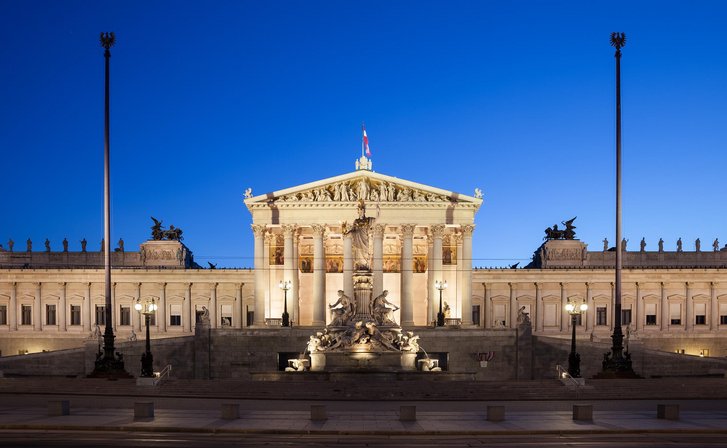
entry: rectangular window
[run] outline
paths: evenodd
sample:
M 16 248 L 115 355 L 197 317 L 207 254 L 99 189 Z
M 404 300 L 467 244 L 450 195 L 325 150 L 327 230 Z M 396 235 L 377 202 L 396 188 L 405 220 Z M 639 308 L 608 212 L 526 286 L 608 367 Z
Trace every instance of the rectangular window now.
M 506 326 L 506 306 L 503 304 L 496 304 L 493 308 L 494 320 L 493 324 L 494 328 L 502 328 Z
M 670 325 L 681 325 L 681 304 L 677 303 L 669 303 L 670 321 Z
M 232 305 L 222 305 L 221 308 L 221 320 L 220 325 L 223 327 L 227 327 L 232 326 Z
M 706 304 L 702 303 L 694 304 L 695 322 L 696 325 L 706 325 Z
M 727 303 L 720 303 L 719 305 L 720 325 L 727 325 Z
M 130 326 L 131 324 L 131 317 L 130 307 L 121 305 L 123 306 L 120 306 L 120 325 L 123 326 Z
M 71 305 L 70 308 L 70 325 L 81 325 L 81 306 L 79 305 Z
M 182 322 L 182 304 L 172 304 L 170 307 L 170 326 L 181 326 Z
M 32 325 L 32 306 L 30 305 L 22 305 L 21 308 L 21 325 Z
M 149 315 L 150 325 L 151 326 L 156 326 L 156 313 L 152 313 Z
M 105 319 L 105 306 L 97 305 L 96 304 L 95 311 L 95 324 L 100 325 L 104 325 L 106 324 Z
M 472 308 L 472 321 L 476 326 L 480 326 L 480 305 L 473 305 Z
M 621 311 L 621 315 L 622 325 L 630 325 L 632 321 L 632 310 L 630 309 L 622 309 Z
M 583 318 L 582 314 L 576 314 L 575 316 L 576 326 L 581 326 L 582 324 Z
M 0 325 L 6 325 L 8 324 L 7 319 L 7 306 L 5 305 L 0 305 Z
M 544 308 L 544 327 L 553 327 L 557 325 L 557 311 L 558 309 L 556 304 L 546 303 Z
M 657 319 L 656 304 L 654 303 L 649 303 L 645 305 L 646 325 L 657 325 Z
M 47 304 L 46 307 L 46 325 L 56 325 L 56 305 L 52 304 Z
M 607 325 L 607 308 L 605 307 L 597 307 L 596 310 L 596 325 L 603 326 Z

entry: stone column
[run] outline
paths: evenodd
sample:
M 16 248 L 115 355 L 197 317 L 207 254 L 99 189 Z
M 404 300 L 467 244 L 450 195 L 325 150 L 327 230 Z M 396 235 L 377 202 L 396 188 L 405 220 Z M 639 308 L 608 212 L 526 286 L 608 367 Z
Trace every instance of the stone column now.
M 472 278 L 472 235 L 475 225 L 473 224 L 462 226 L 463 250 L 463 262 L 462 271 L 463 283 L 461 288 L 462 294 L 462 321 L 463 325 L 469 326 L 473 325 L 472 318 L 472 294 L 471 290 Z
M 353 298 L 353 271 L 352 238 L 350 234 L 345 234 L 343 237 L 343 288 L 344 292 L 348 297 Z
M 540 283 L 535 282 L 534 284 L 536 290 L 535 297 L 536 305 L 535 315 L 536 325 L 536 332 L 542 332 L 544 324 L 544 305 L 542 302 L 542 289 Z
M 89 332 L 91 331 L 92 322 L 94 317 L 93 303 L 91 293 L 91 284 L 90 282 L 86 284 L 87 288 L 86 293 L 86 304 L 85 308 L 86 312 L 85 311 L 86 316 L 85 319 L 82 315 L 83 327 L 84 325 L 84 331 Z
M 233 307 L 233 328 L 239 329 L 242 328 L 242 316 L 243 314 L 242 310 L 241 287 L 242 283 L 235 283 L 235 303 Z
M 694 314 L 693 310 L 694 306 L 693 301 L 691 297 L 691 290 L 689 282 L 685 282 L 685 294 L 684 327 L 685 331 L 690 332 L 693 330 L 694 324 Z
M 18 321 L 18 317 L 17 292 L 17 283 L 12 281 L 11 285 L 8 318 L 9 327 L 10 331 L 17 331 L 18 327 L 17 325 Z
M 709 326 L 710 330 L 717 330 L 719 327 L 719 307 L 717 299 L 716 290 L 716 286 L 714 282 L 710 282 L 710 299 Z
M 289 308 L 292 306 L 293 313 L 292 318 L 296 326 L 300 326 L 300 286 L 299 255 L 299 247 L 300 233 L 301 229 L 298 227 L 294 235 L 293 247 L 294 261 L 294 274 L 292 277 L 292 290 L 294 299 L 291 303 L 289 300 Z
M 430 280 L 429 285 L 429 296 L 433 299 L 430 307 L 431 313 L 431 317 L 430 321 L 436 320 L 436 317 L 439 310 L 438 299 L 439 292 L 436 288 L 435 281 L 444 281 L 443 274 L 442 256 L 443 252 L 442 242 L 446 226 L 443 224 L 435 224 L 430 227 L 432 239 L 431 244 L 431 269 L 428 276 Z
M 165 333 L 167 329 L 166 308 L 166 289 L 167 283 L 163 282 L 159 284 L 161 286 L 159 299 L 159 303 L 157 309 L 156 324 L 158 332 Z
M 60 283 L 61 287 L 61 293 L 59 302 L 58 319 L 59 331 L 65 332 L 67 328 L 66 316 L 67 300 L 67 283 L 65 282 Z
M 183 322 L 183 331 L 186 333 L 192 333 L 192 320 L 197 318 L 192 309 L 191 302 L 191 289 L 192 283 L 186 283 L 184 297 L 183 314 L 182 318 Z
M 427 302 L 428 306 L 427 321 L 427 326 L 435 322 L 438 309 L 438 296 L 433 292 L 436 290 L 434 281 L 433 264 L 433 240 L 430 232 L 427 242 Z
M 290 311 L 294 309 L 293 304 L 297 303 L 298 290 L 294 287 L 293 289 L 294 277 L 297 277 L 297 264 L 294 255 L 294 238 L 297 227 L 296 225 L 286 224 L 282 226 L 284 241 L 284 264 L 283 281 L 290 281 L 291 287 L 287 294 L 288 306 Z M 293 311 L 291 315 L 296 314 Z
M 586 302 L 588 306 L 587 310 L 584 314 L 586 332 L 591 332 L 593 328 L 593 320 L 592 316 L 595 316 L 595 311 L 593 301 L 591 286 L 591 282 L 585 282 L 586 290 Z
M 383 241 L 385 229 L 385 224 L 375 224 L 372 229 L 373 237 L 373 260 L 372 264 L 373 276 L 373 288 L 372 297 L 378 297 L 383 291 Z
M 32 323 L 34 331 L 41 331 L 43 326 L 42 321 L 42 285 L 39 281 L 36 284 L 36 291 L 34 303 L 34 307 L 35 315 Z
M 565 307 L 567 303 L 566 293 L 565 288 L 565 284 L 561 282 L 560 285 L 561 304 L 559 312 L 560 318 L 560 331 L 563 332 L 568 329 L 568 321 L 571 317 L 565 313 Z
M 641 312 L 642 306 L 641 304 L 642 300 L 640 294 L 640 286 L 639 281 L 635 283 L 636 288 L 636 292 L 634 308 L 634 315 L 631 320 L 636 324 L 634 326 L 637 332 L 643 328 L 644 318 L 642 318 L 642 310 Z
M 669 307 L 668 302 L 665 295 L 665 286 L 664 282 L 660 282 L 660 290 L 661 294 L 660 305 L 661 316 L 660 323 L 660 329 L 663 331 L 668 330 L 670 321 L 669 320 Z
M 254 235 L 254 277 L 255 281 L 254 306 L 254 326 L 261 327 L 265 325 L 265 291 L 264 272 L 265 268 L 264 251 L 264 244 L 265 226 L 253 224 L 252 228 Z
M 613 329 L 615 321 L 614 320 L 615 298 L 615 286 L 614 282 L 610 282 L 611 290 L 611 295 L 609 305 L 607 309 L 607 318 L 606 323 L 609 327 Z
M 325 264 L 324 235 L 326 229 L 325 225 L 317 224 L 312 225 L 314 249 L 313 276 L 313 326 L 320 326 L 326 324 L 325 309 L 326 305 L 325 298 L 325 275 L 326 277 Z
M 493 328 L 493 306 L 491 298 L 491 287 L 487 283 L 483 283 L 485 291 L 485 297 L 484 302 L 485 310 L 485 328 L 489 329 Z
M 210 321 L 210 328 L 216 328 L 220 327 L 220 320 L 218 316 L 217 291 L 218 287 L 218 283 L 215 282 L 211 284 L 210 295 L 209 317 Z
M 509 319 L 510 323 L 510 328 L 517 328 L 518 324 L 517 323 L 517 317 L 519 308 L 516 299 L 515 290 L 514 286 L 512 282 L 508 282 L 509 290 L 509 303 L 510 315 Z
M 402 243 L 401 269 L 401 307 L 400 311 L 401 325 L 405 327 L 414 325 L 413 314 L 413 297 L 412 293 L 413 273 L 413 236 L 415 225 L 411 224 L 402 224 L 401 228 L 403 240 Z
M 134 312 L 132 312 L 132 316 L 136 316 L 135 320 L 136 322 L 135 323 L 136 331 L 140 333 L 137 334 L 141 334 L 143 316 L 139 312 L 134 309 Z M 136 297 L 140 302 L 141 304 L 141 282 L 137 283 L 137 293 Z M 143 307 L 143 302 L 142 305 Z

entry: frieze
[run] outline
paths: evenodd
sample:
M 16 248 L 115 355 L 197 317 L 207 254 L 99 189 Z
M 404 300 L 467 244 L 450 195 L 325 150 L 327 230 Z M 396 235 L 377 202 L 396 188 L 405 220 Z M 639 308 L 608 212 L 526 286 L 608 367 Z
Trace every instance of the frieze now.
M 546 254 L 547 260 L 580 260 L 582 255 L 582 249 L 578 248 L 561 248 L 557 249 L 547 249 Z
M 276 198 L 277 201 L 293 203 L 298 202 L 354 202 L 360 199 L 373 202 L 413 202 L 417 203 L 428 202 L 451 202 L 455 200 L 450 197 L 395 184 L 395 183 L 382 180 L 375 180 L 364 178 L 338 182 L 333 184 L 319 187 L 298 193 L 293 193 Z

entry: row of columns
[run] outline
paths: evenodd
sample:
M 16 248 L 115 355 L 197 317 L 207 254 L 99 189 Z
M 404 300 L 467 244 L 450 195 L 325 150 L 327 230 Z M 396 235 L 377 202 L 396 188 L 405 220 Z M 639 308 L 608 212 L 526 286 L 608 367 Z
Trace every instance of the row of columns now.
M 313 238 L 312 326 L 326 325 L 326 289 L 325 240 L 326 227 L 323 223 L 310 225 Z M 404 327 L 414 325 L 413 268 L 413 237 L 416 226 L 412 224 L 401 224 L 402 245 L 400 279 L 401 323 Z M 255 326 L 264 326 L 266 315 L 266 288 L 268 284 L 265 275 L 268 270 L 268 263 L 265 256 L 265 236 L 268 231 L 265 225 L 252 224 L 254 243 L 255 295 Z M 298 227 L 294 225 L 282 225 L 284 251 L 283 270 L 284 281 L 291 281 L 291 288 L 288 293 L 288 303 L 296 307 L 295 318 L 299 315 L 299 282 L 297 262 L 298 258 Z M 462 315 L 463 325 L 472 324 L 471 315 L 472 233 L 475 225 L 463 225 L 462 229 L 463 249 L 461 254 L 462 290 Z M 446 226 L 441 224 L 430 226 L 433 243 L 431 247 L 428 285 L 429 301 L 428 320 L 435 314 L 431 305 L 436 294 L 433 273 L 442 271 L 442 242 Z M 375 224 L 372 229 L 373 260 L 372 265 L 373 296 L 379 296 L 383 291 L 383 247 L 385 224 Z M 353 298 L 353 249 L 350 235 L 343 235 L 343 275 L 344 293 Z

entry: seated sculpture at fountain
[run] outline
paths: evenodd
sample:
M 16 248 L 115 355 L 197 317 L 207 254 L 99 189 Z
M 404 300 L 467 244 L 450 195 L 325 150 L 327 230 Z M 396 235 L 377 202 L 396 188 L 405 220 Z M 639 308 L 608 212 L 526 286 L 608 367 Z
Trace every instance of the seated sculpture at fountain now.
M 344 235 L 351 235 L 352 241 L 352 253 L 354 270 L 360 271 L 363 270 L 370 271 L 369 248 L 369 231 L 373 222 L 374 218 L 365 216 L 365 203 L 363 199 L 360 199 L 358 205 L 358 217 L 350 227 L 344 222 L 342 226 Z
M 396 325 L 396 323 L 391 316 L 391 314 L 400 308 L 387 300 L 388 290 L 384 290 L 382 294 L 373 299 L 370 305 L 370 313 L 378 325 Z
M 338 290 L 338 300 L 333 304 L 329 304 L 329 308 L 333 314 L 332 320 L 330 324 L 332 326 L 342 326 L 347 325 L 356 313 L 356 303 L 349 298 L 344 292 L 343 290 Z

